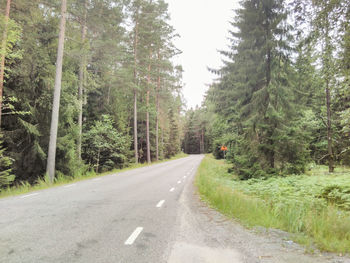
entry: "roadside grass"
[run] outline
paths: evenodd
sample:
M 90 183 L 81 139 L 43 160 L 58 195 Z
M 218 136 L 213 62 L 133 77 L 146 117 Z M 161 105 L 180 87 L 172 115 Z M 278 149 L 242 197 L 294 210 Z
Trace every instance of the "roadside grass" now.
M 83 174 L 79 173 L 73 177 L 64 176 L 59 174 L 55 179 L 53 184 L 50 183 L 48 177 L 46 176 L 43 178 L 38 179 L 36 183 L 32 185 L 27 182 L 22 182 L 15 186 L 0 190 L 0 198 L 2 198 L 24 194 L 36 191 L 68 184 L 99 177 L 105 176 L 111 174 L 116 174 L 138 168 L 150 166 L 152 165 L 187 157 L 188 155 L 184 153 L 180 153 L 170 158 L 158 161 L 150 164 L 146 163 L 142 164 L 132 164 L 126 168 L 120 169 L 115 169 L 111 171 L 106 172 L 97 174 L 93 171 L 89 171 Z
M 277 177 L 266 179 L 253 179 L 245 181 L 238 180 L 236 176 L 227 172 L 230 165 L 221 160 L 215 160 L 211 155 L 207 155 L 202 162 L 197 173 L 196 181 L 201 197 L 211 205 L 230 218 L 236 218 L 247 227 L 262 226 L 266 228 L 276 228 L 292 233 L 292 240 L 307 246 L 311 252 L 313 244 L 322 251 L 344 253 L 350 253 L 350 208 L 348 187 L 350 190 L 350 170 L 344 167 L 337 170 L 335 174 L 330 175 L 324 167 L 316 167 L 304 175 L 293 175 L 285 177 Z

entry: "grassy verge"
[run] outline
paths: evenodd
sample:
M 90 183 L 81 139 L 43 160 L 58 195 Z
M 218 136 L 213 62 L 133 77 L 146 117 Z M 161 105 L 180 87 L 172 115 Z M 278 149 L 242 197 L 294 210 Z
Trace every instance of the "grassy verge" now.
M 247 227 L 260 226 L 280 229 L 292 233 L 293 240 L 306 245 L 314 244 L 322 251 L 345 253 L 350 253 L 350 213 L 347 209 L 347 191 L 344 190 L 343 195 L 339 194 L 342 185 L 350 188 L 350 171 L 343 168 L 333 175 L 326 173 L 322 167 L 317 167 L 307 174 L 303 175 L 261 180 L 254 179 L 246 181 L 240 181 L 233 175 L 227 172 L 229 165 L 208 155 L 204 159 L 199 168 L 196 181 L 201 196 L 211 205 L 230 218 L 236 218 Z M 331 192 L 335 198 L 326 198 L 327 189 L 337 189 Z
M 117 169 L 99 174 L 94 173 L 96 172 L 91 171 L 85 174 L 81 174 L 74 177 L 60 176 L 56 178 L 53 184 L 50 184 L 47 178 L 39 179 L 36 184 L 32 185 L 28 183 L 23 183 L 19 185 L 5 189 L 0 192 L 0 198 L 18 195 L 40 190 L 67 184 L 89 179 L 97 177 L 105 176 L 111 174 L 119 173 L 134 169 L 148 166 L 165 162 L 182 158 L 189 156 L 183 153 L 181 153 L 169 159 L 165 159 L 151 164 L 143 163 L 145 164 L 133 164 L 126 168 L 122 169 Z

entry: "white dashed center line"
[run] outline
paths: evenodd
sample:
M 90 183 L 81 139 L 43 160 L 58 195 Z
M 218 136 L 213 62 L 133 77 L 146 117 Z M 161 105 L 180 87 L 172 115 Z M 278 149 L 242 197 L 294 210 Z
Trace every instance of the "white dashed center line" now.
M 132 245 L 137 238 L 143 230 L 143 227 L 137 227 L 135 230 L 125 242 L 124 244 L 127 245 Z
M 166 200 L 161 200 L 156 206 L 157 208 L 161 208 L 165 201 Z
M 185 179 L 186 179 L 186 176 L 182 177 Z
M 30 194 L 19 197 L 23 199 L 24 198 L 26 198 L 34 196 L 39 195 L 38 193 L 32 193 L 34 194 Z
M 179 184 L 181 184 L 181 181 L 176 182 Z
M 171 187 L 170 192 L 172 192 L 176 189 L 174 188 L 172 188 Z
M 77 185 L 75 184 L 72 184 L 64 186 L 64 188 L 69 188 Z

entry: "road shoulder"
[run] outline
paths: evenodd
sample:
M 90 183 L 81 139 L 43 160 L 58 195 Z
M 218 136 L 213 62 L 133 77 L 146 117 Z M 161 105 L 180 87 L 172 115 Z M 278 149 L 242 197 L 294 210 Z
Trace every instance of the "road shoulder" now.
M 209 207 L 200 198 L 197 190 L 192 178 L 192 182 L 187 184 L 180 199 L 179 224 L 178 234 L 175 243 L 172 248 L 168 262 L 172 263 L 185 262 L 207 262 L 254 263 L 258 262 L 279 263 L 295 263 L 296 259 L 300 263 L 350 263 L 349 258 L 338 257 L 333 254 L 307 254 L 305 248 L 293 242 L 288 239 L 288 233 L 277 230 L 261 231 L 262 229 L 249 230 L 240 225 L 239 223 L 224 216 L 215 210 Z

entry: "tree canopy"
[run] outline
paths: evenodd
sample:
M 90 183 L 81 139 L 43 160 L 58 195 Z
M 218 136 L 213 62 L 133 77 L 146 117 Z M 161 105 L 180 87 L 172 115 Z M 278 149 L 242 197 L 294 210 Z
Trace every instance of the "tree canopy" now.
M 180 66 L 173 63 L 171 58 L 180 52 L 174 45 L 174 39 L 178 36 L 169 23 L 168 5 L 162 0 L 157 1 L 135 0 L 131 1 L 115 0 L 67 0 L 67 9 L 62 68 L 57 139 L 55 166 L 55 175 L 73 176 L 91 169 L 99 172 L 125 166 L 136 161 L 140 162 L 157 160 L 172 156 L 179 152 L 181 132 L 179 121 L 184 103 L 182 99 Z M 45 175 L 48 153 L 51 118 L 59 32 L 61 28 L 61 1 L 17 0 L 12 2 L 7 37 L 1 41 L 6 41 L 6 48 L 1 51 L 5 56 L 5 73 L 1 129 L 2 138 L 1 149 L 1 176 L 0 187 L 23 182 L 33 183 Z M 6 1 L 2 0 L 0 4 L 0 28 L 4 28 Z M 133 113 L 134 98 L 138 107 Z
M 235 172 L 243 179 L 274 175 L 297 174 L 303 173 L 311 163 L 327 164 L 331 173 L 334 169 L 334 165 L 349 165 L 348 126 L 349 101 L 348 97 L 349 83 L 348 58 L 349 44 L 349 19 L 350 1 L 318 1 L 246 0 L 240 2 L 240 8 L 235 11 L 235 18 L 231 21 L 232 29 L 230 33 L 230 49 L 219 52 L 224 58 L 224 67 L 210 70 L 218 75 L 218 80 L 213 82 L 209 89 L 202 107 L 187 115 L 185 141 L 192 146 L 184 149 L 190 152 L 200 148 L 199 134 L 195 135 L 194 130 L 201 129 L 200 119 L 211 120 L 204 125 L 205 149 L 212 151 L 217 158 L 224 158 L 220 149 L 223 144 L 228 146 L 227 158 L 232 164 Z

